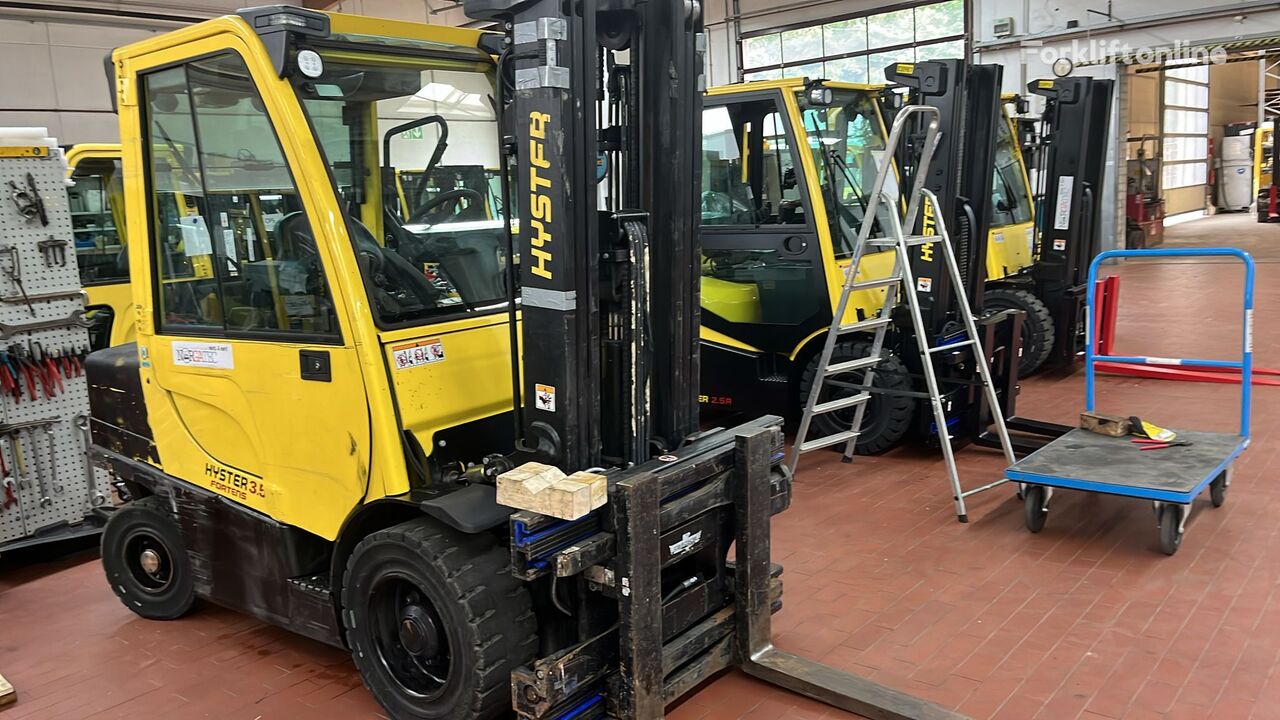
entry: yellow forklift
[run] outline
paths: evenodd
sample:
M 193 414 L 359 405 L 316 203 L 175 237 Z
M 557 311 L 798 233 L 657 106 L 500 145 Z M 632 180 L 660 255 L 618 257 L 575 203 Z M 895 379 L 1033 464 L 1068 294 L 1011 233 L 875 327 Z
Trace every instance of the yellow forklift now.
M 762 407 L 799 409 L 817 372 L 818 355 L 838 300 L 872 182 L 886 153 L 886 120 L 903 96 L 885 87 L 791 78 L 710 89 L 703 112 L 702 269 L 702 339 L 704 356 L 701 399 L 705 406 L 733 409 Z M 896 65 L 908 75 L 929 74 L 938 81 L 927 88 L 928 102 L 946 106 L 944 136 L 958 134 L 970 109 L 966 97 L 982 95 L 981 117 L 973 121 L 991 132 L 979 143 L 974 130 L 936 170 L 956 179 L 937 188 L 953 212 L 965 263 L 982 257 L 982 267 L 966 266 L 967 276 L 995 278 L 986 290 L 989 311 L 1021 310 L 1043 320 L 1043 304 L 1012 282 L 1030 265 L 1033 218 L 1028 179 L 1010 119 L 998 109 L 998 82 L 965 80 L 968 71 L 960 60 Z M 912 430 L 920 393 L 914 374 L 912 343 L 898 343 L 877 367 L 871 382 L 877 389 L 868 403 L 857 448 L 860 453 L 879 453 L 892 447 Z M 866 320 L 882 306 L 884 289 L 865 289 L 852 294 L 842 325 Z M 860 280 L 878 280 L 891 274 L 893 251 L 865 254 L 860 267 Z M 1019 343 L 1038 358 L 1051 327 L 1023 321 Z M 854 410 L 815 416 L 815 434 L 830 435 L 848 428 Z M 836 347 L 834 361 L 867 357 L 867 341 L 854 335 Z M 988 169 L 985 179 L 966 169 L 966 186 L 984 198 L 981 208 L 961 195 L 959 172 L 976 164 Z M 950 317 L 927 318 L 938 333 L 945 333 Z M 956 398 L 957 415 L 967 413 L 968 402 Z M 977 301 L 984 293 L 980 282 L 968 294 Z M 967 239 L 975 234 L 988 239 L 983 248 Z M 1016 378 L 1006 383 L 1008 399 L 1016 392 Z M 962 162 L 959 146 L 973 146 Z M 818 88 L 832 99 L 810 97 Z M 936 434 L 936 428 L 920 426 L 922 434 Z M 937 271 L 921 273 L 924 278 L 940 278 Z M 880 236 L 878 220 L 871 237 Z
M 123 182 L 119 144 L 76 144 L 66 151 L 69 179 L 75 182 L 69 193 L 80 279 L 87 296 L 87 317 L 93 324 L 89 330 L 93 350 L 133 341 L 135 334 L 127 249 L 127 232 L 123 199 Z
M 102 561 L 111 588 L 131 610 L 146 618 L 177 619 L 205 598 L 350 652 L 367 686 L 391 718 L 485 720 L 514 712 L 527 720 L 658 719 L 667 705 L 729 666 L 860 715 L 895 719 L 959 717 L 929 703 L 779 650 L 770 641 L 769 619 L 781 604 L 781 569 L 769 559 L 769 517 L 789 506 L 791 478 L 782 465 L 780 418 L 765 416 L 729 429 L 702 429 L 698 420 L 697 194 L 671 196 L 670 187 L 696 188 L 704 35 L 697 7 L 675 0 L 569 5 L 552 0 L 466 0 L 468 14 L 506 26 L 506 35 L 273 6 L 240 11 L 116 49 L 111 58 L 120 124 L 136 341 L 94 352 L 88 360 L 94 449 L 128 502 L 112 515 L 103 534 Z M 521 220 L 518 231 L 419 221 L 396 197 L 397 169 L 431 167 L 437 146 L 416 128 L 472 122 L 472 140 L 498 147 L 503 193 Z M 548 515 L 497 503 L 497 484 L 532 461 L 539 471 L 604 476 L 607 503 L 585 513 Z M 450 204 L 456 215 L 482 199 L 470 188 Z

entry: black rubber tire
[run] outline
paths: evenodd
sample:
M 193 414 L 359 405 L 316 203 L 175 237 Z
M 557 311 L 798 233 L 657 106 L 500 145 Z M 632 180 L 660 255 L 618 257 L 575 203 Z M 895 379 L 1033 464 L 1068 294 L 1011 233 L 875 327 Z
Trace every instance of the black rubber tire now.
M 1045 487 L 1037 485 L 1028 485 L 1024 493 L 1024 518 L 1027 529 L 1033 533 L 1039 533 L 1046 523 L 1048 512 L 1045 508 L 1045 501 L 1047 492 Z
M 887 451 L 897 444 L 909 430 L 915 407 L 914 398 L 873 393 L 868 400 L 862 426 L 862 433 L 856 440 L 856 454 L 873 455 Z M 911 390 L 911 377 L 901 359 L 882 349 L 883 362 L 876 366 L 873 383 L 874 387 L 897 390 Z M 855 408 L 813 416 L 808 435 L 810 439 L 831 435 L 849 430 Z M 833 350 L 831 363 L 869 357 L 871 349 L 871 341 L 850 340 L 838 343 Z M 817 373 L 821 354 L 817 354 L 807 364 L 799 384 L 799 406 L 803 409 Z M 819 402 L 846 395 L 854 391 L 826 388 Z M 849 378 L 851 382 L 861 382 L 865 371 L 855 371 L 840 378 Z M 839 444 L 832 449 L 842 452 L 845 445 Z
M 1227 488 L 1226 480 L 1227 476 L 1226 471 L 1222 471 L 1210 484 L 1210 497 L 1213 507 L 1220 507 L 1225 503 Z
M 1039 369 L 1048 358 L 1055 343 L 1056 331 L 1053 320 L 1046 305 L 1032 293 L 1025 290 L 1003 287 L 995 287 L 986 291 L 984 298 L 984 308 L 990 310 L 1003 310 L 1014 309 L 1023 311 L 1025 315 L 1022 326 L 1022 351 L 1018 367 L 1019 377 L 1027 377 Z
M 364 683 L 392 718 L 443 720 L 488 720 L 511 710 L 510 672 L 533 659 L 538 645 L 536 623 L 529 596 L 523 584 L 509 573 L 509 554 L 490 535 L 464 535 L 423 517 L 369 535 L 356 546 L 347 562 L 342 591 L 342 616 L 347 642 Z M 409 657 L 399 642 L 379 644 L 374 607 L 382 587 L 393 582 L 410 584 L 420 591 L 435 614 L 450 656 L 441 688 L 416 695 L 389 668 L 381 647 L 397 646 L 401 654 L 397 659 Z
M 1183 533 L 1180 529 L 1180 524 L 1182 508 L 1177 504 L 1167 503 L 1161 506 L 1159 517 L 1161 551 L 1168 555 L 1172 555 L 1176 553 L 1182 541 Z
M 195 600 L 193 571 L 180 528 L 172 516 L 165 498 L 150 496 L 130 502 L 112 513 L 102 533 L 101 546 L 102 565 L 109 585 L 125 606 L 138 615 L 152 620 L 174 620 L 188 613 Z M 139 553 L 148 549 L 160 556 L 160 565 L 154 574 L 146 572 Z

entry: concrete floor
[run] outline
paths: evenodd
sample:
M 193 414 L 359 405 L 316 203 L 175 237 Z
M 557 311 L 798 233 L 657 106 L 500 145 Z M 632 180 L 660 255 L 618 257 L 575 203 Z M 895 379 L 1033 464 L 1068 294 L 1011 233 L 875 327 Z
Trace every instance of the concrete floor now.
M 1280 223 L 1257 223 L 1255 213 L 1224 213 L 1178 224 L 1164 230 L 1165 243 L 1161 247 L 1171 248 L 1188 247 L 1233 247 L 1249 252 L 1258 263 L 1280 260 Z
M 785 564 L 785 607 L 774 619 L 777 645 L 959 710 L 975 719 L 1020 720 L 1280 719 L 1280 566 L 1272 552 L 1280 543 L 1280 434 L 1280 388 L 1259 387 L 1254 406 L 1254 443 L 1240 460 L 1226 506 L 1213 510 L 1206 499 L 1197 500 L 1181 551 L 1171 558 L 1160 554 L 1153 513 L 1144 502 L 1068 492 L 1056 495 L 1044 532 L 1028 534 L 1012 488 L 1001 487 L 973 498 L 968 525 L 955 522 L 938 454 L 912 447 L 842 466 L 834 454 L 808 454 L 796 479 L 794 505 L 774 523 L 775 560 Z M 180 622 L 158 623 L 135 618 L 110 593 L 91 551 L 65 559 L 0 564 L 0 670 L 19 690 L 18 704 L 0 713 L 0 720 L 108 718 L 306 718 L 310 720 L 380 716 L 345 654 L 206 604 Z M 1118 350 L 1128 354 L 1232 356 L 1238 346 L 1239 270 L 1228 265 L 1175 263 L 1123 266 Z M 1101 409 L 1137 414 L 1166 425 L 1230 431 L 1237 419 L 1236 387 L 1110 377 L 1100 380 Z M 668 713 L 673 720 L 851 718 L 734 672 L 710 682 Z M 1029 379 L 1020 400 L 1021 415 L 1071 424 L 1082 406 L 1083 375 L 1068 372 Z M 1258 365 L 1280 367 L 1280 265 L 1259 266 L 1255 349 Z M 998 454 L 970 448 L 958 454 L 965 484 L 973 486 L 998 477 L 1003 465 Z M 1280 226 L 1261 226 L 1256 249 L 1266 251 L 1264 233 Z

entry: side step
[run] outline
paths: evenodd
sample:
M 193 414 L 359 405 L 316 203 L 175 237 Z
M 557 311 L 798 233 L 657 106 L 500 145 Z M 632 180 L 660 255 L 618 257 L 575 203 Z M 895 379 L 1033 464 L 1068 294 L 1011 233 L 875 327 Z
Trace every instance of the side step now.
M 805 453 L 809 451 L 826 447 L 851 440 L 858 436 L 861 432 L 849 430 L 807 441 L 800 445 L 800 452 Z

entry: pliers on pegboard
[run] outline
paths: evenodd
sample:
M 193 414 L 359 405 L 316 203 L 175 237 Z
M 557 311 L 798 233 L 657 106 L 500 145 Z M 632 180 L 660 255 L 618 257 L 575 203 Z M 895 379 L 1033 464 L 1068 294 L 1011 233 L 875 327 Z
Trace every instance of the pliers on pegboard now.
M 30 357 L 34 371 L 38 373 L 45 397 L 50 400 L 63 390 L 62 382 L 52 358 L 46 353 L 41 343 L 33 340 L 29 342 L 30 348 Z
M 14 364 L 9 352 L 7 351 L 0 351 L 0 384 L 4 385 L 5 389 L 13 395 L 15 403 L 20 402 L 22 397 L 20 372 Z

